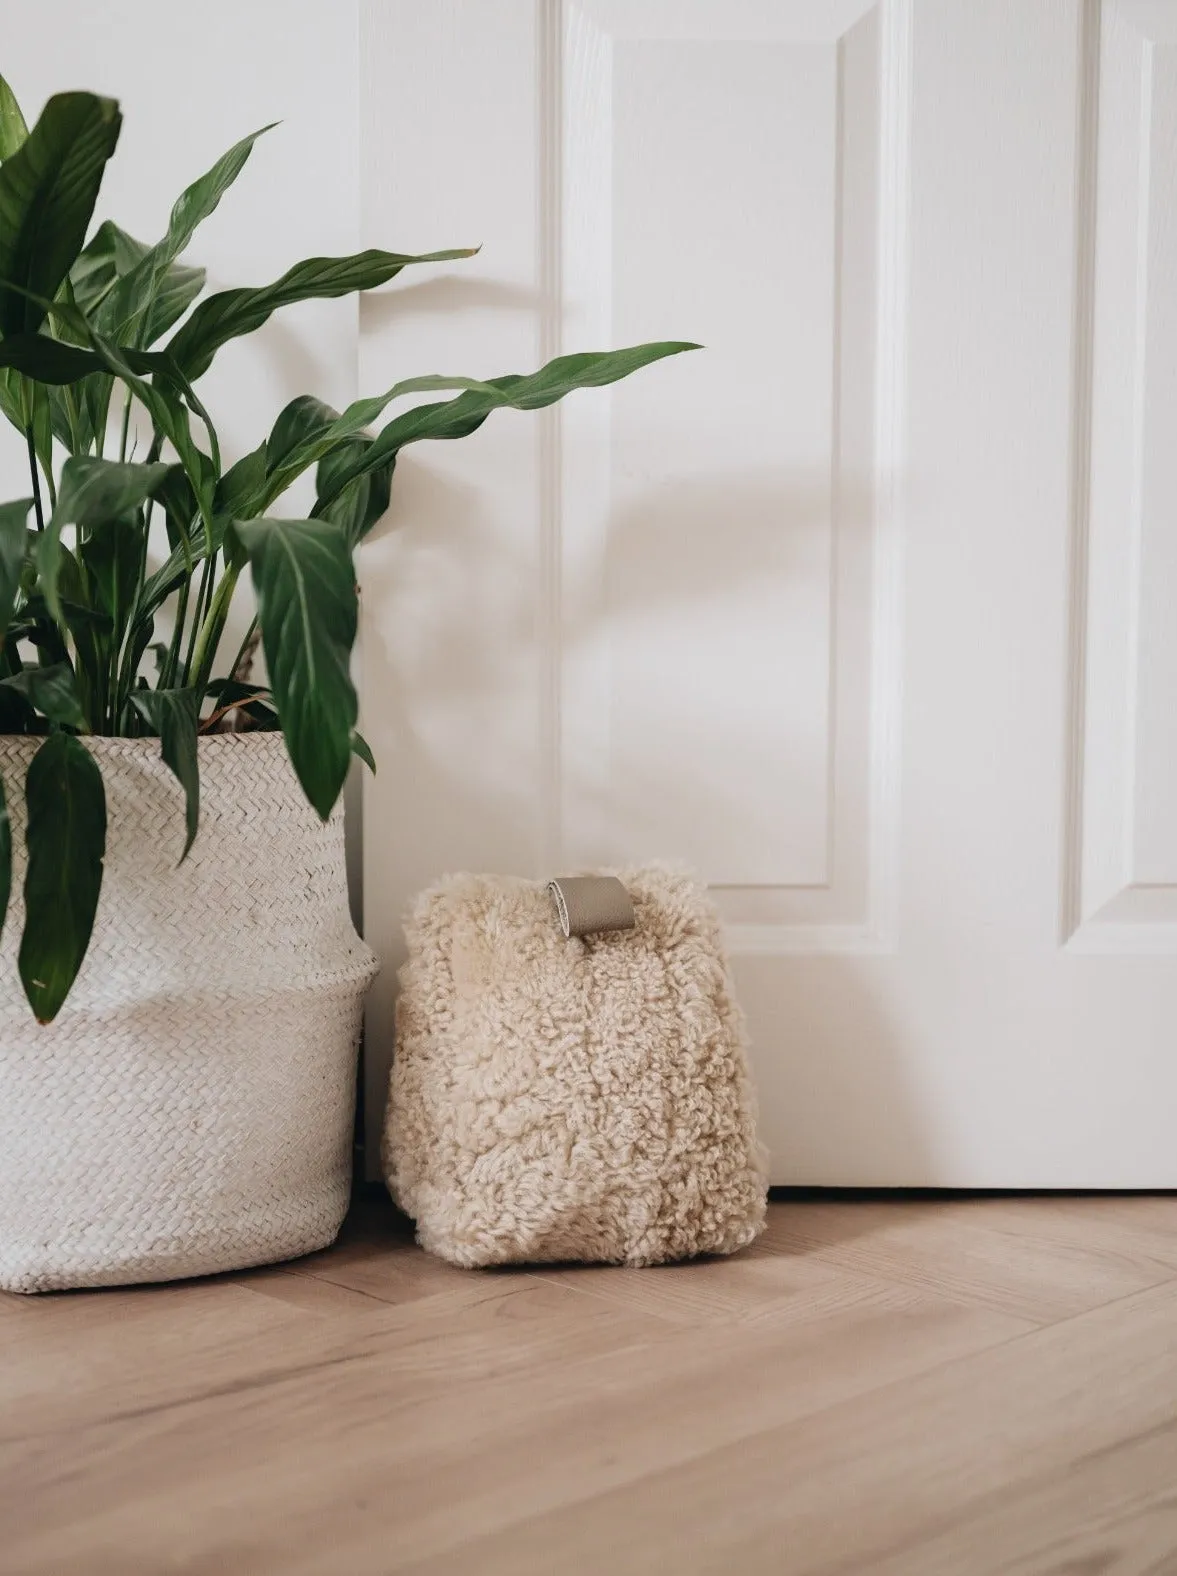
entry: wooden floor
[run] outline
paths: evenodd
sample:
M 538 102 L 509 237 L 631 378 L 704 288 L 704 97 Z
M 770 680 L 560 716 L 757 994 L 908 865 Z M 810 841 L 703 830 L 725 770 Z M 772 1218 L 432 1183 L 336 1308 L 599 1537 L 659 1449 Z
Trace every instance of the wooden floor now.
M 364 1200 L 335 1249 L 283 1268 L 175 1286 L 0 1301 L 0 1572 L 67 1576 L 154 1576 L 163 1572 L 549 1576 L 644 1573 L 869 1573 L 873 1576 L 1087 1576 L 1177 1572 L 1177 1198 L 1122 1198 L 777 1204 L 756 1248 L 730 1260 L 643 1271 L 460 1272 L 421 1254 L 385 1202 Z

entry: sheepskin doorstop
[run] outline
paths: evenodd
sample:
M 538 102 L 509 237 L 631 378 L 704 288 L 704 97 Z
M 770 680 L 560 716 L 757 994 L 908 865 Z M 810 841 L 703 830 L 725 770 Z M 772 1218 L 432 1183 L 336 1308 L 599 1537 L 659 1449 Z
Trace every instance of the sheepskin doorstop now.
M 735 1251 L 751 1242 L 763 1228 L 767 1182 L 740 1017 L 714 911 L 700 884 L 679 870 L 650 866 L 617 872 L 633 900 L 633 927 L 568 937 L 546 884 L 496 876 L 452 876 L 421 896 L 407 926 L 408 960 L 402 970 L 395 1053 L 384 1139 L 384 1168 L 393 1199 L 415 1221 L 421 1246 L 460 1266 L 585 1260 L 643 1265 Z

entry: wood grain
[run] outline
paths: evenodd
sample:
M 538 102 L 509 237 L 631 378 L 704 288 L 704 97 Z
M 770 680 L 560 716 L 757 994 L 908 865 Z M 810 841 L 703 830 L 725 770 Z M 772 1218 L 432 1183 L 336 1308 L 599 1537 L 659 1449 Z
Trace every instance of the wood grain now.
M 1086 1227 L 1065 1210 L 1006 1198 L 922 1204 L 916 1213 L 907 1203 L 815 1204 L 798 1209 L 783 1203 L 775 1212 L 760 1251 L 802 1255 L 903 1284 L 927 1287 L 966 1303 L 990 1306 L 1045 1325 L 1173 1277 L 1175 1264 L 1158 1255 L 1154 1242 L 1146 1249 L 1138 1237 L 1109 1229 L 1106 1214 Z M 1170 1242 L 1177 1241 L 1177 1218 L 1173 1219 Z M 1127 1208 L 1125 1225 L 1134 1212 Z
M 336 1248 L 288 1266 L 191 1284 L 0 1302 L 0 1564 L 4 1576 L 135 1576 L 136 1572 L 431 1573 L 725 1572 L 822 1575 L 1177 1571 L 1177 1212 L 1166 1199 L 1027 1201 L 774 1205 L 763 1242 L 737 1258 L 648 1271 L 592 1268 L 465 1274 L 422 1255 L 387 1204 L 365 1200 Z

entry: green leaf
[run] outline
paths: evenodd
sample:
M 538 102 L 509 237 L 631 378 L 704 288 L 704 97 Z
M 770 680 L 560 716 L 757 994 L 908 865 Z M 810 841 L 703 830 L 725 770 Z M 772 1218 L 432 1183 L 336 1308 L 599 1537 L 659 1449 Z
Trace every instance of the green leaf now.
M 144 544 L 145 526 L 136 513 L 126 513 L 108 519 L 93 528 L 88 536 L 79 546 L 77 555 L 85 571 L 90 592 L 89 606 L 109 618 L 114 650 L 120 649 L 135 604 Z
M 106 809 L 104 788 L 99 767 L 79 739 L 60 731 L 49 736 L 33 758 L 26 779 L 28 861 L 24 888 L 26 916 L 18 963 L 26 995 L 39 1023 L 53 1021 L 71 988 L 88 949 L 101 887 L 106 836 Z
M 159 366 L 168 382 L 163 384 L 144 382 L 118 346 L 109 343 L 76 307 L 36 296 L 39 306 L 94 351 L 102 365 L 131 389 L 150 415 L 157 433 L 170 441 L 202 501 L 202 511 L 209 516 L 213 505 L 213 481 L 205 487 L 206 473 L 215 474 L 221 464 L 213 422 L 184 375 L 166 355 Z M 97 374 L 82 381 L 80 388 L 96 391 L 85 416 L 85 425 L 91 438 L 104 434 L 113 380 Z M 194 412 L 202 421 L 210 440 L 211 460 L 195 448 L 186 408 L 173 391 L 172 383 L 179 387 Z M 23 288 L 13 287 L 19 295 L 29 295 Z M 140 354 L 131 350 L 132 359 Z M 39 385 L 30 385 L 38 393 Z
M 67 459 L 62 469 L 58 506 L 55 512 L 62 517 L 62 524 L 71 523 L 86 531 L 139 507 L 165 479 L 170 467 L 164 462 L 144 464 L 84 457 Z
M 93 705 L 97 723 L 103 687 L 102 675 L 109 668 L 109 654 L 113 631 L 108 617 L 98 613 L 88 605 L 88 590 L 80 564 L 73 553 L 62 546 L 58 568 L 58 588 L 65 627 L 73 639 L 77 653 L 76 682 L 82 695 L 83 708 L 88 712 Z M 42 660 L 66 660 L 64 644 L 60 650 L 41 651 Z M 41 626 L 51 635 L 57 631 L 56 623 Z M 48 618 L 52 618 L 42 596 L 42 609 Z M 38 606 L 35 598 L 30 604 L 30 611 Z
M 53 437 L 71 454 L 84 452 L 80 435 L 77 397 L 81 385 L 48 385 L 47 391 Z
M 261 519 L 235 526 L 250 559 L 268 672 L 292 763 L 310 802 L 325 821 L 330 814 L 346 779 L 358 703 L 349 671 L 357 624 L 357 591 L 349 547 L 341 529 L 329 521 Z
M 48 474 L 52 461 L 53 416 L 51 400 L 58 390 L 41 387 L 11 367 L 0 366 L 0 410 L 16 429 L 24 442 L 30 422 L 33 428 L 35 451 L 43 470 Z M 0 353 L 7 342 L 0 340 Z
M 110 404 L 116 382 L 109 373 L 98 373 L 89 377 L 76 387 L 80 412 L 79 431 L 79 447 L 70 451 L 75 453 L 86 454 L 92 449 L 98 450 L 105 440 L 109 419 Z
M 192 573 L 191 567 L 187 564 L 181 546 L 176 546 L 162 566 L 147 577 L 141 589 L 137 611 L 136 622 L 153 616 L 163 604 L 183 583 Z M 191 555 L 194 563 L 203 561 L 204 551 L 193 551 Z
M 26 122 L 11 88 L 4 78 L 0 75 L 0 163 L 9 158 L 22 146 L 28 135 Z
M 142 263 L 153 249 L 108 219 L 99 228 L 75 261 L 69 275 L 76 303 L 87 315 L 95 315 L 98 327 L 117 331 L 116 306 L 106 306 L 111 292 L 119 281 Z M 149 346 L 171 328 L 203 288 L 207 276 L 202 268 L 185 266 L 174 262 L 168 264 L 156 281 L 154 295 L 145 317 L 141 343 Z
M 24 698 L 11 691 L 0 688 L 0 733 L 11 735 L 43 734 L 49 732 L 49 725 L 37 716 Z
M 191 483 L 180 465 L 169 466 L 169 472 L 152 496 L 163 506 L 169 548 L 184 550 L 184 544 L 189 544 L 185 559 L 187 568 L 192 568 L 191 539 L 198 522 L 199 505 Z
M 335 453 L 370 423 L 393 399 L 415 392 L 462 389 L 495 392 L 492 385 L 466 378 L 431 375 L 402 381 L 380 395 L 354 402 L 341 414 L 313 396 L 301 395 L 290 401 L 277 418 L 268 440 L 237 462 L 218 488 L 216 506 L 239 519 L 249 519 L 265 512 L 307 468 Z M 314 517 L 337 518 L 344 524 L 357 513 L 368 520 L 364 530 L 387 508 L 391 464 L 373 488 L 356 487 L 351 505 L 329 515 L 314 511 Z M 362 441 L 369 444 L 373 438 L 365 433 Z
M 68 663 L 58 663 L 50 666 L 28 665 L 19 673 L 0 679 L 0 687 L 12 690 L 25 698 L 34 709 L 51 721 L 60 725 L 85 730 L 87 725 L 76 687 L 73 670 Z
M 37 556 L 42 590 L 53 616 L 60 622 L 62 617 L 58 578 L 61 555 L 61 531 L 66 524 L 75 524 L 83 533 L 137 509 L 163 480 L 169 468 L 165 463 L 145 464 L 122 463 L 90 457 L 72 457 L 63 464 L 57 507 L 37 543 Z
M 196 492 L 206 519 L 212 519 L 213 477 L 219 468 L 219 449 L 216 433 L 207 412 L 182 373 L 165 354 L 164 361 L 168 382 L 177 384 L 191 408 L 201 419 L 208 434 L 212 451 L 211 460 L 197 449 L 192 439 L 188 414 L 182 402 L 167 384 L 147 383 L 137 374 L 121 349 L 102 336 L 77 308 L 67 303 L 49 301 L 37 296 L 36 301 L 57 323 L 62 324 L 95 352 L 102 364 L 131 390 L 149 413 L 158 433 L 171 442 Z M 100 434 L 109 395 L 107 391 L 100 408 L 90 417 L 93 430 Z
M 42 309 L 97 355 L 104 366 L 124 383 L 148 411 L 159 434 L 171 441 L 185 470 L 198 494 L 206 517 L 211 515 L 213 487 L 209 476 L 219 470 L 219 444 L 210 417 L 183 374 L 165 354 L 161 369 L 165 371 L 167 384 L 147 383 L 137 374 L 120 347 L 108 341 L 74 305 L 34 297 Z M 179 387 L 192 410 L 203 422 L 210 440 L 211 461 L 197 450 L 192 440 L 187 410 L 169 385 L 173 383 Z M 91 423 L 95 432 L 102 433 L 108 392 L 100 411 L 95 412 Z M 16 293 L 30 294 L 21 288 Z
M 312 396 L 298 396 L 280 413 L 267 444 L 267 481 L 257 502 L 257 513 L 270 506 L 304 470 L 332 452 L 340 443 L 360 433 L 395 399 L 411 393 L 457 389 L 477 391 L 494 396 L 497 391 L 493 385 L 466 378 L 429 375 L 403 380 L 381 394 L 353 402 L 341 415 Z
M 208 369 L 218 349 L 228 341 L 252 332 L 264 324 L 276 309 L 307 299 L 336 297 L 380 286 L 411 264 L 450 260 L 472 256 L 475 249 L 456 249 L 421 255 L 410 255 L 371 250 L 349 256 L 311 258 L 297 264 L 270 285 L 254 288 L 240 288 L 214 294 L 201 303 L 170 340 L 167 349 L 187 375 L 194 380 Z
M 106 163 L 116 146 L 121 120 L 116 102 L 87 93 L 68 93 L 51 97 L 25 142 L 0 165 L 0 332 L 4 335 L 35 331 L 44 318 L 46 310 L 19 290 L 53 299 L 83 243 Z
M 272 122 L 247 135 L 236 143 L 212 165 L 207 172 L 186 188 L 173 206 L 166 235 L 148 254 L 158 262 L 169 263 L 179 256 L 188 244 L 199 225 L 214 212 L 225 193 L 234 183 L 244 167 L 257 140 L 278 124 Z
M 151 346 L 175 325 L 200 294 L 206 283 L 206 272 L 203 268 L 174 263 L 169 265 L 159 281 L 141 339 L 144 346 Z
M 196 837 L 199 825 L 200 785 L 197 746 L 197 733 L 200 698 L 195 690 L 158 690 L 147 689 L 132 693 L 131 702 L 160 737 L 162 759 L 179 781 L 185 793 L 186 809 L 186 839 L 180 863 L 186 858 Z
M 394 460 L 406 444 L 424 439 L 450 439 L 464 437 L 478 428 L 494 408 L 506 407 L 533 410 L 555 403 L 573 390 L 610 384 L 655 361 L 701 347 L 686 342 L 663 342 L 630 347 L 622 350 L 558 357 L 530 376 L 512 375 L 495 379 L 452 400 L 414 408 L 388 423 L 366 450 L 338 470 L 320 499 L 324 509 L 354 479 Z
M 345 471 L 350 471 L 374 440 L 366 436 L 342 440 L 319 461 L 316 477 L 317 502 L 312 512 L 313 517 L 328 519 L 340 525 L 353 549 L 388 510 L 395 458 L 371 471 L 362 471 L 338 491 L 334 489 L 335 477 Z M 323 503 L 325 495 L 331 500 Z
M 93 373 L 104 371 L 105 362 L 94 352 L 39 333 L 14 334 L 0 342 L 0 367 L 11 367 L 39 383 L 57 385 L 74 383 Z M 128 365 L 138 374 L 175 374 L 174 365 L 164 353 L 143 352 L 119 347 Z
M 155 631 L 154 618 L 149 617 L 141 619 L 137 619 L 124 654 L 124 665 L 119 678 L 123 693 L 129 696 L 140 679 L 139 667 L 153 638 Z M 156 673 L 160 670 L 157 662 Z
M 74 304 L 87 315 L 93 314 L 122 274 L 126 273 L 139 261 L 149 248 L 131 237 L 111 220 L 104 220 L 71 265 L 68 277 Z
M 279 471 L 288 460 L 309 442 L 319 438 L 339 420 L 339 413 L 314 396 L 299 395 L 287 404 L 276 419 L 265 447 L 267 473 Z
M 183 390 L 192 407 L 203 421 L 213 450 L 211 458 L 198 448 L 192 436 L 187 409 L 170 387 L 155 382 L 148 384 L 136 375 L 119 348 L 91 330 L 90 339 L 92 346 L 108 367 L 136 396 L 147 410 L 157 430 L 170 441 L 198 500 L 200 511 L 206 523 L 212 522 L 215 476 L 220 467 L 216 433 L 207 414 L 186 383 Z
M 12 854 L 11 825 L 3 780 L 0 778 L 0 936 L 7 914 L 11 889 Z
M 255 501 L 264 496 L 267 468 L 267 445 L 264 441 L 260 446 L 245 455 L 227 470 L 217 485 L 214 500 L 214 508 L 235 518 L 250 518 L 258 512 L 260 505 Z
M 122 275 L 103 302 L 98 327 L 121 340 L 125 338 L 141 345 L 149 342 L 150 325 L 162 314 L 158 302 L 167 270 L 187 245 L 199 224 L 214 211 L 243 168 L 257 139 L 273 126 L 266 126 L 239 141 L 196 181 L 185 190 L 173 207 L 166 235 L 127 272 Z
M 360 732 L 353 729 L 351 740 L 351 750 L 368 768 L 375 775 L 377 770 L 375 759 L 369 745 Z
M 29 498 L 0 505 L 0 647 L 4 644 L 6 633 L 14 612 L 21 584 L 28 544 L 27 519 L 33 500 Z
M 10 368 L 0 369 L 0 410 L 14 427 L 23 434 L 23 416 L 20 391 L 21 380 L 20 375 Z

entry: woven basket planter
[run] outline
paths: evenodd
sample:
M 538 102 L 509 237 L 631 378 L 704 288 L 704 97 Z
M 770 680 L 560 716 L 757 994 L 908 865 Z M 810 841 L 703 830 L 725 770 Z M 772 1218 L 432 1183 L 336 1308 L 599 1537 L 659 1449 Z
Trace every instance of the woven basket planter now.
M 23 914 L 25 773 L 39 740 L 0 737 L 0 766 L 13 824 L 13 894 L 0 945 L 0 1289 L 27 1292 L 182 1278 L 290 1258 L 323 1247 L 335 1237 L 347 1207 L 351 1172 L 356 1054 L 362 1002 L 377 963 L 352 926 L 347 899 L 341 810 L 324 826 L 304 799 L 278 734 L 215 735 L 201 741 L 201 830 L 188 859 L 177 868 L 183 840 L 182 795 L 154 740 L 86 739 L 104 774 L 108 821 L 105 878 L 91 945 L 73 990 L 54 1023 L 38 1027 L 24 999 L 16 964 Z

